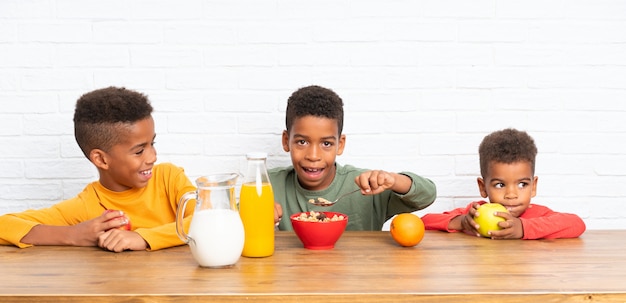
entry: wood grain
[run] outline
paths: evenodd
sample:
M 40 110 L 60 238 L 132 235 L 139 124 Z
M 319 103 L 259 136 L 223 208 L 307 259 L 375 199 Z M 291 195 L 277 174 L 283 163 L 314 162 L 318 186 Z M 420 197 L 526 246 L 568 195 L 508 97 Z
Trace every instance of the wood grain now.
M 35 247 L 22 249 L 0 245 L 0 302 L 205 302 L 223 302 L 232 300 L 252 302 L 276 301 L 321 302 L 523 302 L 530 301 L 553 302 L 626 302 L 626 231 L 588 231 L 578 239 L 499 241 L 472 237 L 467 235 L 428 231 L 420 245 L 408 248 L 398 246 L 387 232 L 345 232 L 334 249 L 321 251 L 306 250 L 292 232 L 277 232 L 275 255 L 265 258 L 241 258 L 235 266 L 222 269 L 200 268 L 192 257 L 188 247 L 184 246 L 152 252 L 134 252 L 112 253 L 96 248 L 66 247 Z

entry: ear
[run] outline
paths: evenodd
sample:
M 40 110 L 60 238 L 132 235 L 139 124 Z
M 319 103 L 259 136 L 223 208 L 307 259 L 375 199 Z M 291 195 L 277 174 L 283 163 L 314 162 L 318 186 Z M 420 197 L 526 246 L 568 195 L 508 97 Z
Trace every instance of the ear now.
M 538 176 L 534 176 L 534 178 L 532 188 L 531 197 L 535 197 L 537 192 L 537 186 L 538 180 Z
M 283 149 L 285 152 L 289 152 L 290 151 L 289 146 L 289 133 L 286 131 L 288 130 L 284 130 L 282 134 L 282 143 Z
M 489 197 L 488 196 L 486 189 L 486 186 L 484 180 L 480 177 L 478 177 L 477 180 L 477 182 L 480 194 L 481 194 L 481 197 L 485 198 Z
M 339 139 L 337 150 L 337 155 L 342 155 L 342 154 L 344 150 L 346 141 L 346 137 L 345 134 L 342 134 Z
M 92 149 L 89 154 L 89 159 L 97 168 L 105 170 L 108 169 L 107 153 L 102 150 L 98 149 Z

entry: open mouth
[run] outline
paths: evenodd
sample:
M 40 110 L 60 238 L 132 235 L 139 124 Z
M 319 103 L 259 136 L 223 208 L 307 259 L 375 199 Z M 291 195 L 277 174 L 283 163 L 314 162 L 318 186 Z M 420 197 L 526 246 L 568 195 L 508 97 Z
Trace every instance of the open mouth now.
M 302 169 L 304 173 L 310 177 L 311 178 L 316 178 L 320 176 L 324 170 L 323 168 L 309 168 L 303 167 Z

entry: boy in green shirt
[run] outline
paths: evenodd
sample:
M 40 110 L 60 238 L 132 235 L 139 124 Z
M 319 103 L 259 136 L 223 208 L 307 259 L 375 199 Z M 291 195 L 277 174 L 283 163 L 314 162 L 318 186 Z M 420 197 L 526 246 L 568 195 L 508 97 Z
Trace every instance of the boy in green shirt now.
M 331 90 L 318 86 L 309 86 L 300 89 L 293 93 L 288 100 L 286 112 L 286 128 L 282 135 L 283 150 L 290 153 L 292 165 L 287 167 L 269 169 L 269 175 L 276 201 L 281 205 L 285 216 L 279 219 L 279 230 L 293 230 L 289 216 L 295 213 L 312 210 L 319 211 L 330 211 L 343 213 L 349 216 L 347 230 L 380 230 L 385 222 L 398 213 L 412 212 L 427 207 L 436 199 L 436 187 L 432 181 L 410 172 L 392 173 L 380 170 L 370 170 L 357 168 L 349 165 L 342 166 L 335 162 L 337 156 L 343 153 L 346 137 L 342 134 L 343 124 L 343 100 Z M 328 200 L 333 200 L 342 194 L 360 189 L 360 193 L 355 193 L 347 196 L 334 205 L 326 207 L 311 204 L 308 200 L 322 197 Z

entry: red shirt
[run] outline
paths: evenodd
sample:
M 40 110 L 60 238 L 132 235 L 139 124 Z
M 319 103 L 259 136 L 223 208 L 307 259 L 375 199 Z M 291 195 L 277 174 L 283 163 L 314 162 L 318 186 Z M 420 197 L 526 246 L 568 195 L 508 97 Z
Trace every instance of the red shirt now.
M 575 238 L 581 235 L 586 229 L 586 225 L 580 217 L 574 214 L 556 212 L 544 206 L 535 204 L 530 204 L 526 211 L 519 216 L 522 222 L 524 235 L 522 239 L 544 239 L 567 238 Z M 471 202 L 464 208 L 459 208 L 439 214 L 427 214 L 422 217 L 426 230 L 438 230 L 450 232 L 459 232 L 456 230 L 448 230 L 449 221 L 458 216 L 468 214 L 472 204 Z M 481 204 L 488 203 L 485 201 L 477 201 Z

